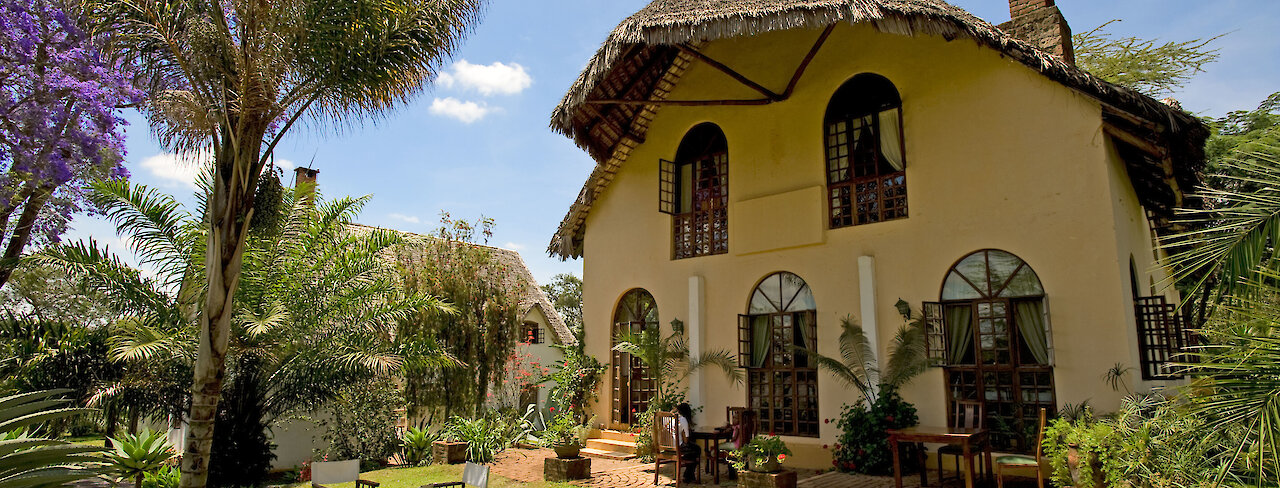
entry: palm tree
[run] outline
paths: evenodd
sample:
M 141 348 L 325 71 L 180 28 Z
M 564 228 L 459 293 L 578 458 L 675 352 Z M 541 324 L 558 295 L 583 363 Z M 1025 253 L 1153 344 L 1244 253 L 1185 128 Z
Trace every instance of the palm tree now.
M 664 391 L 667 387 L 679 384 L 695 372 L 705 367 L 715 367 L 723 371 L 728 379 L 736 383 L 742 383 L 744 376 L 738 365 L 736 357 L 728 351 L 722 350 L 705 351 L 698 355 L 692 355 L 681 328 L 676 328 L 668 336 L 662 336 L 658 327 L 646 327 L 639 331 L 624 329 L 617 333 L 613 350 L 625 353 L 637 358 L 643 363 L 650 377 L 656 385 L 654 402 L 661 402 L 665 399 Z
M 182 487 L 192 488 L 205 486 L 214 418 L 221 392 L 232 325 L 236 312 L 233 303 L 241 277 L 257 179 L 277 145 L 297 122 L 306 118 L 320 126 L 342 126 L 362 117 L 382 115 L 422 91 L 480 16 L 483 0 L 300 0 L 294 1 L 98 0 L 97 10 L 125 59 L 133 65 L 150 96 L 143 110 L 163 145 L 182 154 L 206 153 L 212 157 L 214 182 L 205 219 L 207 247 L 205 257 L 206 288 L 199 318 L 200 344 L 193 377 L 191 421 L 182 468 Z
M 95 447 L 75 444 L 31 434 L 32 430 L 50 421 L 84 414 L 88 409 L 63 407 L 70 401 L 56 399 L 71 390 L 47 390 L 12 395 L 0 398 L 0 485 L 9 488 L 51 488 L 94 476 L 101 471 L 102 463 L 98 454 L 102 449 Z
M 929 364 L 925 349 L 922 327 L 918 320 L 900 327 L 892 340 L 888 364 L 883 373 L 879 367 L 876 358 L 874 345 L 870 343 L 862 328 L 851 315 L 841 319 L 840 358 L 825 356 L 814 351 L 801 348 L 820 369 L 825 369 L 846 385 L 858 389 L 869 403 L 876 402 L 882 384 L 900 388 L 916 376 L 927 370 Z
M 406 361 L 439 367 L 450 363 L 436 345 L 394 336 L 397 323 L 422 311 L 450 312 L 451 308 L 433 297 L 405 291 L 387 255 L 400 241 L 397 233 L 348 225 L 368 198 L 345 198 L 328 202 L 308 193 L 288 193 L 280 197 L 278 224 L 253 231 L 246 239 L 245 270 L 236 298 L 236 308 L 228 340 L 228 356 L 234 360 L 226 376 L 238 398 L 235 406 L 254 405 L 243 413 L 256 425 L 268 425 L 277 418 L 304 410 L 335 397 L 343 386 L 362 379 L 396 373 Z M 206 286 L 203 255 L 204 229 L 196 218 L 167 195 L 122 181 L 96 183 L 90 198 L 125 235 L 142 262 L 158 270 L 149 276 L 123 264 L 120 259 L 91 240 L 54 247 L 37 257 L 43 264 L 61 267 L 100 292 L 127 318 L 114 324 L 112 357 L 134 365 L 126 379 L 97 393 L 97 403 L 129 398 L 138 391 L 181 392 L 188 384 L 172 371 L 188 371 L 198 360 L 199 300 L 188 300 Z M 179 413 L 187 398 L 166 398 L 146 411 L 153 413 Z

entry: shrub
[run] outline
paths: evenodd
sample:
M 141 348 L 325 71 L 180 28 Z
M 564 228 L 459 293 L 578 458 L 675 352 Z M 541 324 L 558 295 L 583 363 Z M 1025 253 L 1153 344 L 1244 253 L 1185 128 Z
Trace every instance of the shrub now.
M 540 437 L 540 444 L 544 447 L 553 447 L 574 445 L 581 446 L 585 443 L 590 427 L 577 422 L 574 412 L 562 412 L 554 417 Z M 588 423 L 594 423 L 594 416 Z
M 153 474 L 161 469 L 176 454 L 172 446 L 168 442 L 164 432 L 145 430 L 137 434 L 127 434 L 114 438 L 110 438 L 112 449 L 106 456 L 111 465 L 111 470 L 117 474 L 120 478 L 133 481 L 135 486 L 141 486 L 146 474 Z
M 738 471 L 759 469 L 761 464 L 766 463 L 776 458 L 780 462 L 793 453 L 780 438 L 776 436 L 756 435 L 747 444 L 733 453 L 733 465 Z
M 868 407 L 861 399 L 857 404 L 844 406 L 837 425 L 842 432 L 833 452 L 833 464 L 838 470 L 878 475 L 892 473 L 892 452 L 889 447 L 887 430 L 911 427 L 919 423 L 915 407 L 901 398 L 893 385 L 883 384 L 876 400 Z
M 144 475 L 141 488 L 178 488 L 180 480 L 181 471 L 171 464 L 165 464 L 155 471 L 146 473 Z
M 548 404 L 560 411 L 573 413 L 577 422 L 587 422 L 586 405 L 595 399 L 598 383 L 607 366 L 601 364 L 595 357 L 578 352 L 570 347 L 563 347 L 565 354 L 564 361 L 557 366 L 557 370 L 546 378 L 555 383 L 548 395 Z
M 431 462 L 432 443 L 440 438 L 440 433 L 414 427 L 410 427 L 401 438 L 404 459 L 409 465 L 414 466 L 428 464 Z
M 487 416 L 471 419 L 453 417 L 444 431 L 444 437 L 447 441 L 468 442 L 467 461 L 482 464 L 492 462 L 498 454 L 518 442 L 527 438 L 532 429 L 532 424 L 526 417 L 519 417 L 512 415 L 503 415 L 491 411 Z
M 367 382 L 353 384 L 329 404 L 330 419 L 323 423 L 326 428 L 323 438 L 330 446 L 322 453 L 333 460 L 361 459 L 363 468 L 374 468 L 401 450 L 403 443 L 395 428 L 397 417 L 396 410 L 404 405 L 400 392 L 387 380 L 374 379 Z

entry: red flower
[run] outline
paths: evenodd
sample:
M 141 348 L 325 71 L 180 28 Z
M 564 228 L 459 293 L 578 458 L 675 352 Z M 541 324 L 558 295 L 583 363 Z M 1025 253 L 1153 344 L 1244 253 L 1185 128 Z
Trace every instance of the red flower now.
M 780 462 L 785 460 L 787 456 L 784 454 L 778 454 L 777 458 Z
M 889 423 L 893 423 L 895 421 L 895 417 L 891 415 L 887 415 L 885 420 Z
M 830 419 L 824 419 L 824 423 L 828 424 L 830 423 Z
M 824 444 L 823 447 L 824 450 L 829 448 L 830 447 L 826 444 Z
M 833 459 L 832 461 L 832 465 L 837 467 L 839 466 L 839 462 L 837 459 Z
M 551 407 L 550 406 L 549 411 L 553 412 L 555 411 L 555 407 Z

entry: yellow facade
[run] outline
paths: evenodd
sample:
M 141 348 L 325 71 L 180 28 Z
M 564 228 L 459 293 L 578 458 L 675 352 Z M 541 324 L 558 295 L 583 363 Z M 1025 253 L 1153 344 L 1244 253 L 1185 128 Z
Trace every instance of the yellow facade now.
M 944 275 L 959 258 L 986 247 L 1011 252 L 1029 263 L 1042 281 L 1050 308 L 1057 404 L 1089 402 L 1102 412 L 1116 408 L 1122 395 L 1104 383 L 1104 372 L 1116 363 L 1137 367 L 1137 345 L 1129 280 L 1130 256 L 1136 263 L 1142 284 L 1160 280 L 1146 218 L 1113 145 L 1102 131 L 1100 103 L 971 41 L 883 34 L 869 27 L 841 24 L 816 56 L 790 100 L 765 106 L 664 107 L 603 195 L 594 204 L 584 228 L 584 310 L 589 352 L 603 360 L 610 357 L 610 328 L 615 305 L 627 290 L 641 287 L 654 295 L 664 328 L 673 318 L 695 324 L 700 348 L 737 351 L 737 315 L 745 313 L 749 295 L 762 277 L 785 270 L 806 279 L 817 302 L 819 353 L 838 357 L 839 320 L 847 314 L 876 327 L 878 356 L 885 357 L 888 339 L 903 322 L 893 305 L 901 298 L 914 306 L 937 300 Z M 902 100 L 909 211 L 908 219 L 835 229 L 826 228 L 823 117 L 830 96 L 853 74 L 874 72 L 894 82 Z M 671 217 L 657 211 L 659 159 L 673 159 L 683 134 L 700 122 L 714 122 L 725 132 L 729 147 L 729 253 L 672 261 Z M 783 87 L 820 31 L 794 30 L 712 42 L 701 51 L 766 86 Z M 668 99 L 758 98 L 757 94 L 705 64 L 694 62 Z M 717 370 L 700 372 L 701 422 L 720 425 L 725 405 L 746 405 L 746 387 L 729 382 Z M 918 408 L 922 425 L 946 425 L 943 372 L 935 367 L 909 384 L 901 393 Z M 810 467 L 830 466 L 830 454 L 821 446 L 833 444 L 839 433 L 833 423 L 820 425 L 820 438 L 785 438 L 796 454 L 787 463 Z M 819 418 L 835 420 L 842 404 L 855 402 L 860 394 L 819 373 Z M 874 257 L 874 295 L 860 289 L 859 258 Z M 595 413 L 602 419 L 610 418 L 610 392 L 606 378 Z M 1134 371 L 1127 379 L 1134 391 L 1151 388 Z M 700 277 L 702 292 L 690 293 L 691 277 Z M 865 308 L 861 296 L 877 297 Z

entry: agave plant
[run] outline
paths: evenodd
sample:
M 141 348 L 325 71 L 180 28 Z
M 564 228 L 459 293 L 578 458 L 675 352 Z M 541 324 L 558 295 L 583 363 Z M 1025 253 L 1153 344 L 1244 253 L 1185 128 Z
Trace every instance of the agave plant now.
M 403 451 L 405 460 L 409 465 L 414 466 L 421 464 L 429 460 L 433 442 L 440 437 L 438 433 L 433 434 L 427 429 L 421 429 L 414 427 L 409 427 L 402 437 Z
M 98 475 L 102 464 L 99 455 L 101 448 L 74 444 L 34 434 L 45 422 L 83 414 L 88 409 L 64 407 L 69 401 L 56 399 L 70 390 L 47 390 L 13 395 L 0 398 L 0 486 L 7 488 L 38 488 L 53 487 Z
M 114 448 L 105 455 L 112 465 L 112 469 L 121 479 L 130 479 L 135 481 L 134 486 L 141 487 L 145 475 L 157 473 L 176 453 L 163 432 L 144 429 L 136 434 L 126 434 L 117 438 L 109 438 Z

